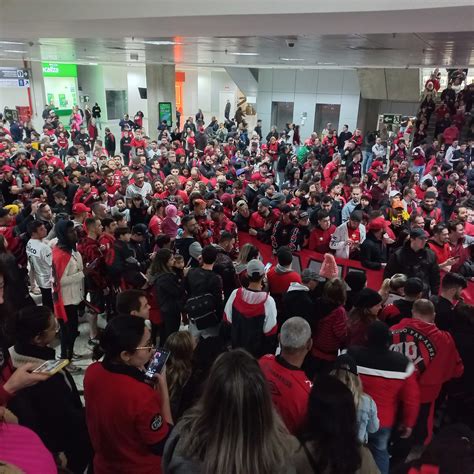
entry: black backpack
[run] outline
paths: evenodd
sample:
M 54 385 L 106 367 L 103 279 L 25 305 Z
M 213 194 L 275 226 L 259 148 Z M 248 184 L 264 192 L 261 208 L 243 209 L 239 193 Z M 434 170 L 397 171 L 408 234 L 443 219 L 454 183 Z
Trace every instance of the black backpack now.
M 217 325 L 219 322 L 216 312 L 215 299 L 213 295 L 209 293 L 205 293 L 201 295 L 189 298 L 185 305 L 184 310 L 188 315 L 190 321 L 195 324 L 198 330 L 204 330 Z

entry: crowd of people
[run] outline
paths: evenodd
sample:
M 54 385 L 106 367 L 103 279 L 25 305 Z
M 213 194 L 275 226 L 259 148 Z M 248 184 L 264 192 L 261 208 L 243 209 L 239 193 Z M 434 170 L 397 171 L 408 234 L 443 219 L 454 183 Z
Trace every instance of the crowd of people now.
M 344 127 L 338 136 L 331 124 L 303 141 L 295 124 L 263 134 L 261 122 L 250 132 L 243 112 L 207 123 L 201 111 L 172 130 L 159 123 L 157 140 L 145 134 L 142 112 L 120 121 L 119 151 L 109 127 L 99 139 L 100 105 L 85 111 L 75 107 L 69 124 L 62 124 L 52 109 L 45 107 L 43 132 L 0 119 L 0 402 L 3 424 L 0 428 L 0 462 L 30 472 L 92 472 L 273 474 L 278 473 L 376 474 L 423 472 L 423 465 L 438 465 L 440 473 L 472 474 L 474 438 L 474 308 L 471 282 L 474 278 L 474 139 L 471 115 L 472 85 L 457 93 L 449 86 L 435 106 L 422 102 L 419 120 L 408 140 L 406 130 L 388 140 Z M 89 325 L 89 345 L 95 360 L 84 373 L 84 406 L 72 375 L 80 374 L 76 342 L 83 319 Z M 340 275 L 335 258 L 359 260 L 363 268 L 383 272 L 383 286 L 371 289 L 362 270 Z M 324 255 L 320 270 L 292 268 L 294 254 L 305 249 Z M 431 114 L 442 114 L 459 131 L 454 139 L 437 125 L 435 137 L 422 136 Z M 39 364 L 57 357 L 53 345 L 59 336 L 59 357 L 70 363 L 52 376 L 33 371 Z M 170 353 L 166 367 L 151 380 L 145 372 L 157 346 Z M 272 248 L 273 261 L 262 261 L 262 245 Z M 440 446 L 455 446 L 456 459 L 451 459 Z

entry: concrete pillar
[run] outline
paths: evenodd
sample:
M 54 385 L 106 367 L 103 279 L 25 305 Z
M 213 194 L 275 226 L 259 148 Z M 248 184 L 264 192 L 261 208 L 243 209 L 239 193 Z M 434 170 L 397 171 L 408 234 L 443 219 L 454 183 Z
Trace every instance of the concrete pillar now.
M 157 128 L 159 124 L 158 105 L 159 102 L 171 102 L 172 106 L 172 116 L 173 128 L 175 125 L 176 116 L 175 79 L 175 65 L 158 65 L 146 64 L 147 105 L 148 133 L 151 138 L 157 137 Z
M 27 67 L 30 69 L 31 73 L 30 88 L 33 111 L 32 120 L 37 131 L 41 132 L 44 121 L 42 118 L 42 114 L 46 101 L 46 96 L 44 83 L 42 69 L 42 63 L 37 61 L 33 61 L 28 63 Z

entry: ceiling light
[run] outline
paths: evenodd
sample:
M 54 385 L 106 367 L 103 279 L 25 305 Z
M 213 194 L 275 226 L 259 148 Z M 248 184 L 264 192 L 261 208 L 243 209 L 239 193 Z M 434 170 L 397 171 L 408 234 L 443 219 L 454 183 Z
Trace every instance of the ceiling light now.
M 239 56 L 258 56 L 259 54 L 260 53 L 252 52 L 231 52 L 228 54 Z
M 21 42 L 9 41 L 0 41 L 0 44 L 13 45 L 23 45 L 26 43 Z
M 96 56 L 84 56 L 84 58 L 91 59 L 98 59 L 98 57 Z
M 27 51 L 17 50 L 4 50 L 5 52 L 12 53 L 18 53 L 25 54 L 26 52 Z
M 91 62 L 87 63 L 91 66 L 96 66 L 99 64 L 97 63 Z
M 285 61 L 305 61 L 305 59 L 301 58 L 280 58 L 280 60 Z
M 337 63 L 329 62 L 317 62 L 318 65 L 334 65 Z
M 180 42 L 168 41 L 143 41 L 144 44 L 157 45 L 159 46 L 164 45 L 179 45 L 184 44 Z

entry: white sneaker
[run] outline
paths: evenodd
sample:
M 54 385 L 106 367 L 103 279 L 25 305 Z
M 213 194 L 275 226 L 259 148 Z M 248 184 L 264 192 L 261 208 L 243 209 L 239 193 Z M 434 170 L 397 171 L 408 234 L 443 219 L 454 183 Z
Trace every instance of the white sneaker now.
M 67 370 L 72 374 L 77 374 L 81 372 L 82 372 L 83 369 L 81 367 L 77 366 L 72 363 L 71 363 L 67 366 Z

